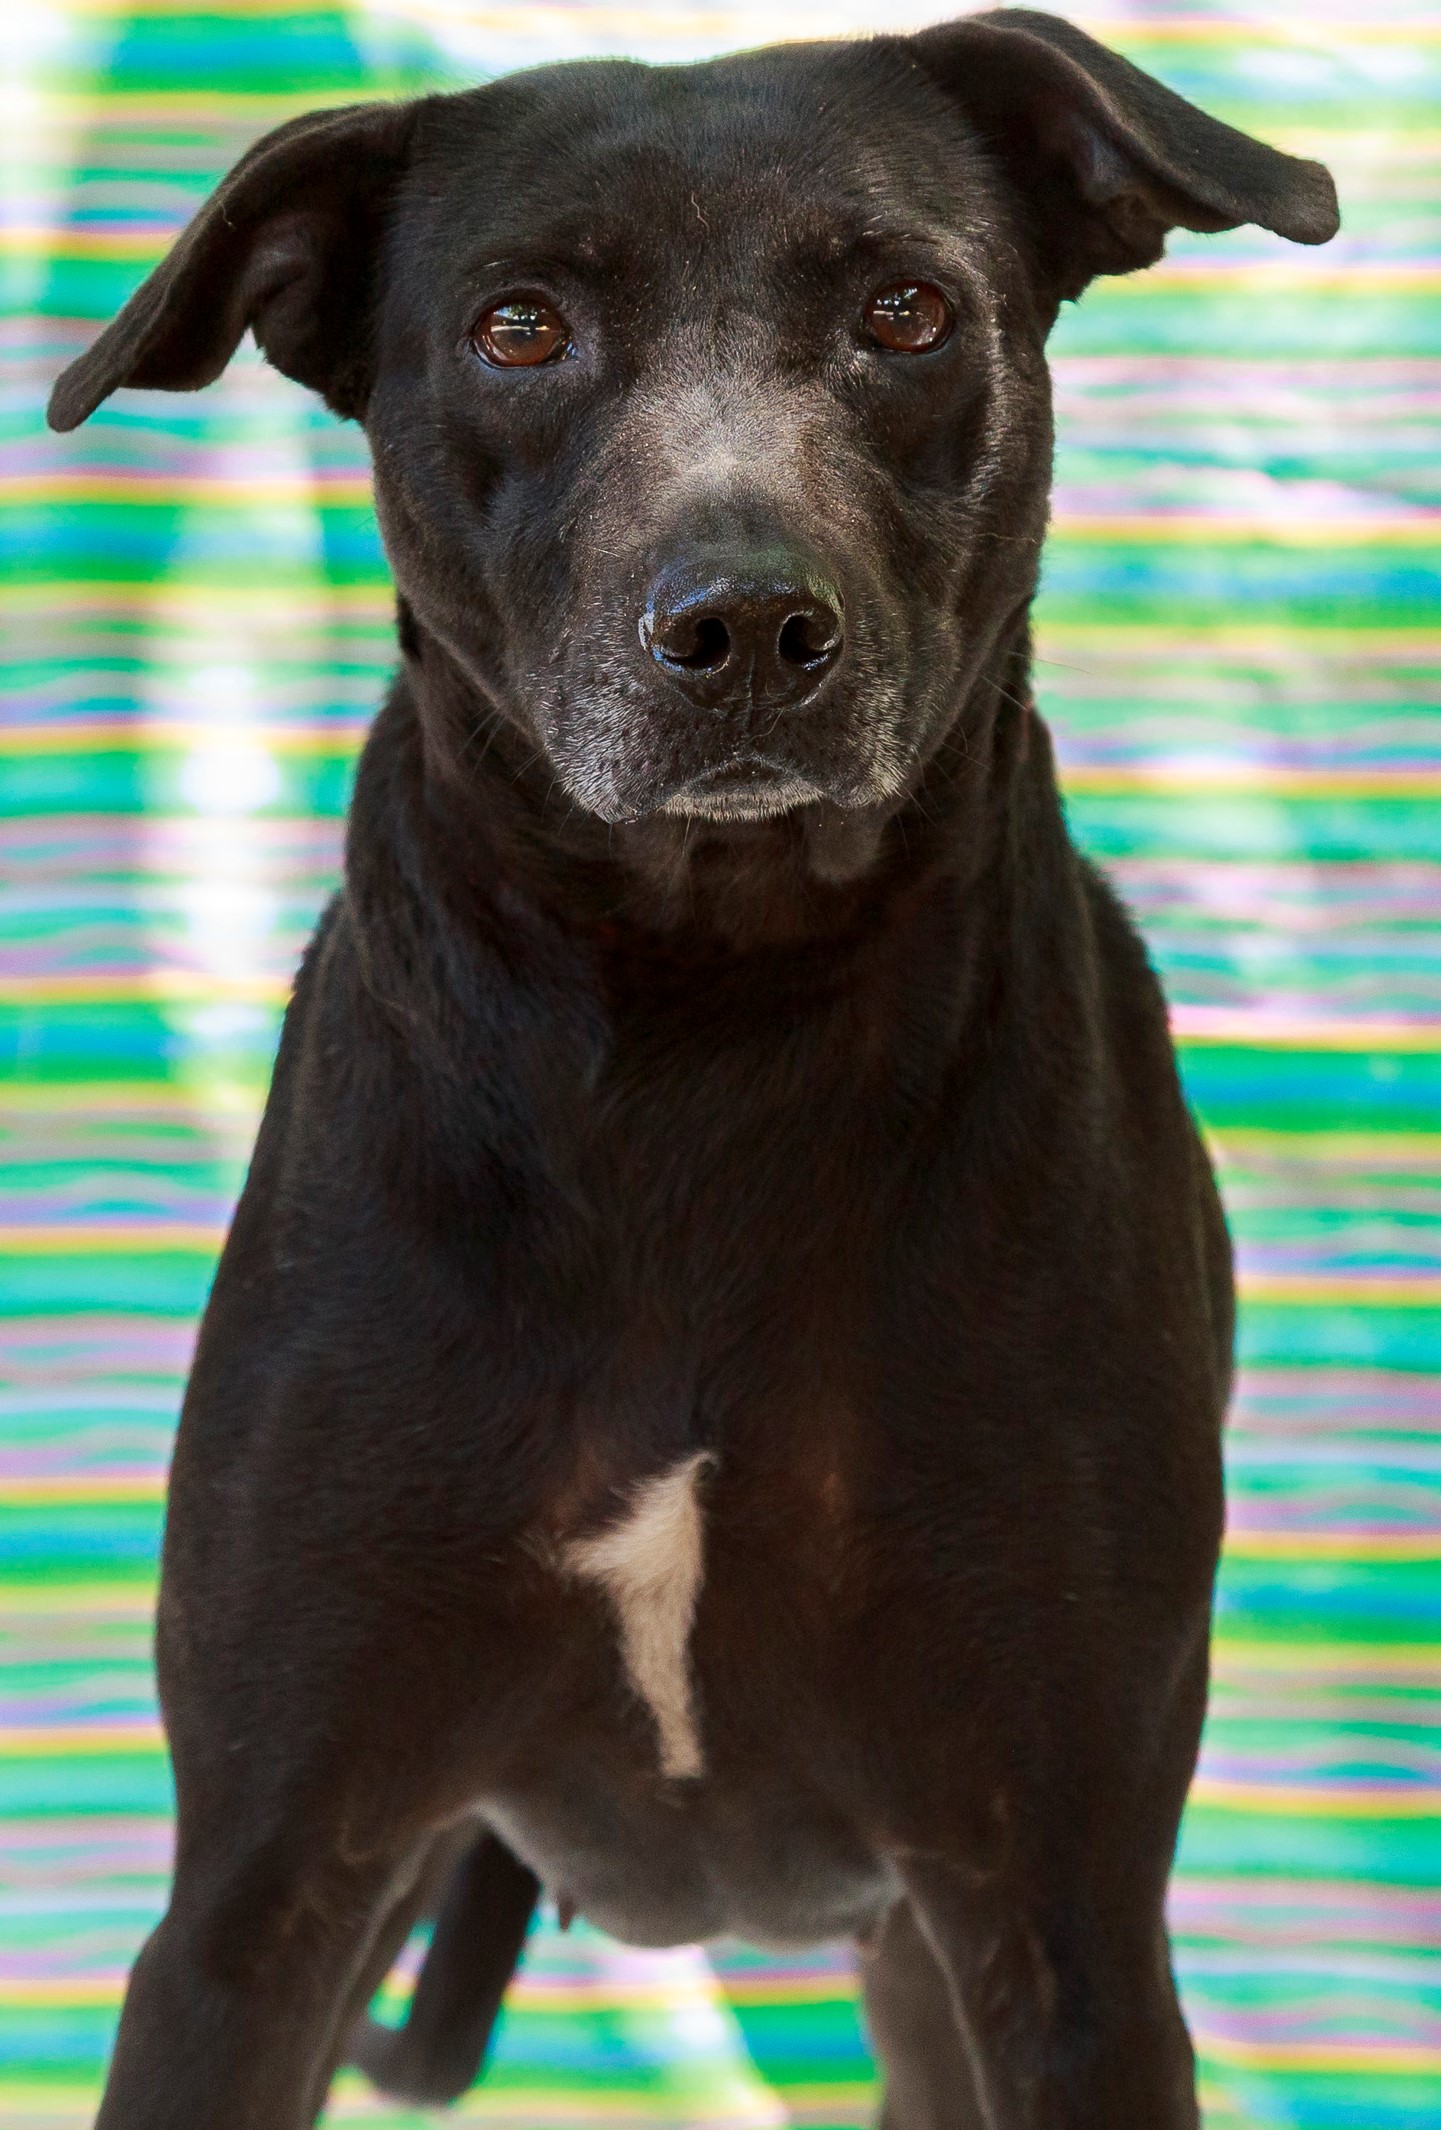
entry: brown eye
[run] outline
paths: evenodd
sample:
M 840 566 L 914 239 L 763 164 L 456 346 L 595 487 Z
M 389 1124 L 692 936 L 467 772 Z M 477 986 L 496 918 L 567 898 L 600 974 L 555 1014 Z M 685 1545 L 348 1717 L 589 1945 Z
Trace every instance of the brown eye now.
M 865 320 L 870 334 L 882 346 L 894 352 L 924 352 L 939 346 L 948 336 L 954 319 L 949 304 L 939 289 L 929 284 L 899 283 L 877 292 L 866 305 Z
M 478 320 L 472 332 L 472 342 L 485 361 L 496 367 L 533 366 L 561 357 L 569 348 L 569 333 L 565 321 L 552 306 L 540 298 L 522 297 L 509 299 L 490 308 Z

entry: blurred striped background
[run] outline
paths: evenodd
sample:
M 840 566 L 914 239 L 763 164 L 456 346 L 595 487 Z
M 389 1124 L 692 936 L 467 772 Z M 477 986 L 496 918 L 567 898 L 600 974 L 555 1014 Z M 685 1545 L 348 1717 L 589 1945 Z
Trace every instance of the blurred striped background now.
M 1347 226 L 1329 250 L 1299 254 L 1255 233 L 1176 241 L 1164 269 L 1092 291 L 1058 330 L 1059 492 L 1040 625 L 1042 698 L 1059 734 L 1075 831 L 1120 880 L 1167 976 L 1189 1085 L 1218 1155 L 1240 1251 L 1244 1305 L 1213 1710 L 1174 1889 L 1174 1930 L 1211 2130 L 1416 2130 L 1441 2123 L 1441 875 L 1438 861 L 1441 470 L 1441 18 L 1418 0 L 1268 0 L 1235 17 L 1201 0 L 1149 0 L 1085 23 L 1216 113 L 1335 167 Z M 193 1326 L 246 1155 L 291 967 L 334 872 L 350 763 L 394 655 L 362 441 L 247 354 L 201 398 L 127 394 L 71 439 L 43 431 L 43 394 L 251 137 L 309 103 L 405 91 L 589 50 L 681 57 L 751 41 L 908 21 L 882 0 L 671 7 L 427 0 L 337 8 L 275 0 L 6 0 L 0 22 L 0 1034 L 6 1164 L 0 1189 L 0 2119 L 12 2130 L 77 2130 L 90 2119 L 126 1966 L 163 1896 L 169 1799 L 147 1655 L 163 1469 Z M 851 2126 L 866 2120 L 872 2084 L 842 1955 L 642 1954 L 547 1926 L 534 1939 L 490 2079 L 459 2119 L 512 2126 Z M 333 2119 L 409 2123 L 352 2082 L 336 2090 Z

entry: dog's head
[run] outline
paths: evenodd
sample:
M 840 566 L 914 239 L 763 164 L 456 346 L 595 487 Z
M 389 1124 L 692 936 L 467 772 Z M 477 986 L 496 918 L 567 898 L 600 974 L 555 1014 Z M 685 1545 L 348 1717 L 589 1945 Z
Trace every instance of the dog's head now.
M 275 365 L 366 425 L 388 555 L 418 630 L 470 681 L 477 729 L 496 717 L 522 733 L 573 805 L 611 822 L 664 814 L 731 824 L 813 806 L 883 815 L 909 791 L 1032 592 L 1045 521 L 1051 445 L 1044 340 L 1060 304 L 1095 276 L 1152 264 L 1172 226 L 1212 232 L 1252 221 L 1305 244 L 1325 241 L 1338 225 L 1329 176 L 1210 119 L 1065 22 L 1014 9 L 878 42 L 781 47 L 688 68 L 586 63 L 519 75 L 465 94 L 321 113 L 279 128 L 248 152 L 123 312 L 55 387 L 50 422 L 73 428 L 119 385 L 195 389 L 218 376 L 248 326 Z

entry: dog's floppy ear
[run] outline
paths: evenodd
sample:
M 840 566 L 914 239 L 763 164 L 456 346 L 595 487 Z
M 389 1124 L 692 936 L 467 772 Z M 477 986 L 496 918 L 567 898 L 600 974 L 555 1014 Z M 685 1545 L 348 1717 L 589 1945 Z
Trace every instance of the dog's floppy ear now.
M 56 383 L 47 410 L 49 425 L 62 432 L 77 427 L 117 388 L 128 385 L 173 390 L 196 390 L 221 374 L 248 326 L 276 368 L 320 392 L 341 415 L 360 412 L 365 396 L 365 315 L 375 243 L 389 193 L 407 155 L 415 105 L 375 104 L 310 113 L 281 126 L 253 145 L 184 230 L 169 253 L 85 354 L 69 366 Z
M 1030 204 L 1033 235 L 1057 299 L 1076 296 L 1095 274 L 1127 272 L 1156 262 L 1172 227 L 1211 232 L 1254 223 L 1301 244 L 1325 243 L 1340 225 L 1334 184 L 1324 166 L 1286 155 L 1210 117 L 1066 20 L 1024 8 L 1004 8 L 926 29 L 905 41 L 922 68 L 957 101 Z

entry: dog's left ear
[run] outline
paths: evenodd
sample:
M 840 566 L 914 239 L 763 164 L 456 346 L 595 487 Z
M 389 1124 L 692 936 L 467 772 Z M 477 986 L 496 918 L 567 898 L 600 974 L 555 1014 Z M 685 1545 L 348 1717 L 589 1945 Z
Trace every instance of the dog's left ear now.
M 64 371 L 53 389 L 46 417 L 55 430 L 73 430 L 120 386 L 194 391 L 220 375 L 248 327 L 276 368 L 321 393 L 336 412 L 349 416 L 362 411 L 366 391 L 368 306 L 377 243 L 391 193 L 406 160 L 417 105 L 372 104 L 308 113 L 273 130 L 251 148 L 199 210 L 167 255 L 88 350 Z
M 1055 300 L 1077 296 L 1094 275 L 1129 272 L 1158 261 L 1171 227 L 1213 232 L 1253 223 L 1301 244 L 1325 243 L 1340 227 L 1335 187 L 1324 166 L 1286 155 L 1210 117 L 1066 20 L 1024 8 L 1005 8 L 925 29 L 904 41 L 919 65 L 959 104 L 1030 205 L 1031 235 Z

